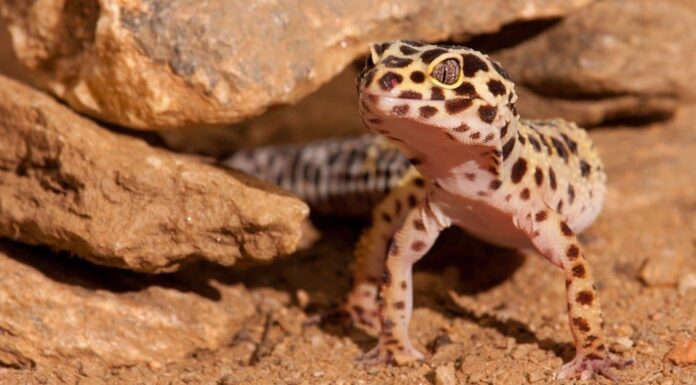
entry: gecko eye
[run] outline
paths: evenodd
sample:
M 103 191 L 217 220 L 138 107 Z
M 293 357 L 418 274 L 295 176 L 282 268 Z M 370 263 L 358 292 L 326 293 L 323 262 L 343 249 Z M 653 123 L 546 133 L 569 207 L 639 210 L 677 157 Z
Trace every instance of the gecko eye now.
M 432 63 L 429 69 L 429 76 L 436 84 L 444 88 L 451 89 L 455 88 L 460 85 L 463 80 L 461 68 L 462 68 L 460 58 L 458 55 L 442 55 L 440 60 Z

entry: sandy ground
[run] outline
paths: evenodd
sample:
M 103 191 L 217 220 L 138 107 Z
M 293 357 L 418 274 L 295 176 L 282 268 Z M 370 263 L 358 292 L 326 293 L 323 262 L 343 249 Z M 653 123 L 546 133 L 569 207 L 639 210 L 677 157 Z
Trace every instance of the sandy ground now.
M 195 265 L 168 278 L 202 282 L 201 296 L 223 285 L 243 286 L 256 301 L 257 311 L 244 321 L 241 330 L 225 348 L 215 351 L 200 351 L 179 362 L 160 367 L 141 366 L 109 368 L 88 362 L 63 362 L 49 367 L 40 365 L 31 370 L 1 369 L 0 384 L 429 384 L 439 383 L 436 373 L 453 373 L 460 384 L 552 384 L 554 372 L 574 355 L 567 323 L 562 273 L 533 253 L 521 253 L 492 247 L 456 231 L 451 231 L 417 267 L 415 275 L 415 312 L 410 331 L 417 347 L 426 354 L 426 361 L 403 367 L 378 367 L 362 371 L 355 366 L 355 358 L 372 346 L 374 339 L 337 321 L 321 325 L 303 326 L 312 315 L 331 309 L 348 289 L 348 265 L 360 223 L 326 219 L 315 222 L 324 235 L 320 243 L 280 263 L 233 273 L 211 265 Z M 617 374 L 621 384 L 696 384 L 696 365 L 677 367 L 663 358 L 678 341 L 696 338 L 696 288 L 689 288 L 688 277 L 696 274 L 696 166 L 691 158 L 696 151 L 696 107 L 686 107 L 673 120 L 640 126 L 602 128 L 591 133 L 604 157 L 610 179 L 610 190 L 604 211 L 597 223 L 581 237 L 593 266 L 604 311 L 611 350 L 619 357 L 634 357 L 637 364 Z M 660 268 L 656 276 L 667 277 L 668 285 L 649 286 L 639 279 L 645 260 Z M 592 383 L 611 383 L 603 379 Z

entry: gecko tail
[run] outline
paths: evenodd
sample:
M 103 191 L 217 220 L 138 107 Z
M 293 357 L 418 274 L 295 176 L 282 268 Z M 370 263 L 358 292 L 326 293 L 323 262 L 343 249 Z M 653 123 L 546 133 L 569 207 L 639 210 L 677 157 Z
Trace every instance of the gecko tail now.
M 309 204 L 315 214 L 354 216 L 367 216 L 375 205 L 384 198 L 406 173 L 410 166 L 409 160 L 396 148 L 391 146 L 381 137 L 371 134 L 357 136 L 322 140 L 303 144 L 274 145 L 238 151 L 222 161 L 222 165 L 233 168 L 271 183 L 290 191 Z

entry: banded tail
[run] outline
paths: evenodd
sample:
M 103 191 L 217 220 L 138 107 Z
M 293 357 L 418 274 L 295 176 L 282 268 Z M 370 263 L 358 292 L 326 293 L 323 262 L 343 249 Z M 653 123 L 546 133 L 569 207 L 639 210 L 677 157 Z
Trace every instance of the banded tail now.
M 310 205 L 315 213 L 351 216 L 364 216 L 369 214 L 371 209 L 384 198 L 406 173 L 410 166 L 408 159 L 397 149 L 378 136 L 370 134 L 354 137 L 328 139 L 304 144 L 270 146 L 247 150 L 240 150 L 223 161 L 223 165 L 236 169 L 286 189 L 294 193 Z

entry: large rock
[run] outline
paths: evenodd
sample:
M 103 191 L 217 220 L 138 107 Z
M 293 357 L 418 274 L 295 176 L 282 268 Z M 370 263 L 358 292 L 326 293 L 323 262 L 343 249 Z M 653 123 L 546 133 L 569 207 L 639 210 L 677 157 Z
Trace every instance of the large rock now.
M 308 212 L 306 205 L 297 199 L 243 175 L 229 172 L 191 158 L 151 147 L 142 140 L 113 133 L 74 113 L 49 97 L 0 76 L 0 235 L 28 243 L 47 245 L 55 249 L 67 250 L 96 263 L 146 272 L 170 271 L 193 259 L 204 259 L 225 265 L 232 265 L 239 261 L 260 262 L 294 251 L 301 234 L 300 225 Z
M 525 20 L 560 16 L 586 5 L 593 0 L 495 0 L 461 1 L 393 0 L 367 1 L 317 0 L 297 2 L 281 2 L 222 0 L 100 0 L 45 0 L 41 1 L 7 0 L 2 5 L 2 13 L 10 19 L 10 30 L 18 58 L 35 72 L 40 83 L 75 109 L 100 119 L 139 129 L 153 129 L 233 123 L 261 113 L 272 105 L 296 102 L 342 70 L 350 62 L 365 51 L 368 42 L 405 37 L 434 41 L 451 38 L 461 40 L 476 34 L 495 32 L 505 24 Z
M 557 25 L 534 38 L 496 55 L 519 85 L 519 108 L 522 116 L 543 118 L 561 116 L 587 125 L 624 118 L 665 116 L 672 113 L 681 100 L 693 98 L 696 93 L 696 67 L 688 63 L 696 63 L 696 35 L 692 33 L 696 20 L 696 15 L 689 9 L 673 3 L 647 0 L 610 0 L 596 3 L 567 17 Z
M 243 325 L 244 321 L 255 313 L 255 304 L 250 294 L 241 284 L 229 285 L 206 283 L 204 277 L 197 281 L 187 282 L 167 276 L 153 278 L 128 272 L 96 267 L 83 262 L 78 263 L 53 255 L 47 250 L 33 250 L 5 241 L 0 241 L 0 351 L 0 365 L 25 368 L 40 364 L 50 365 L 61 361 L 82 362 L 93 360 L 115 367 L 143 363 L 156 366 L 181 359 L 197 350 L 205 349 L 212 350 L 227 344 Z

